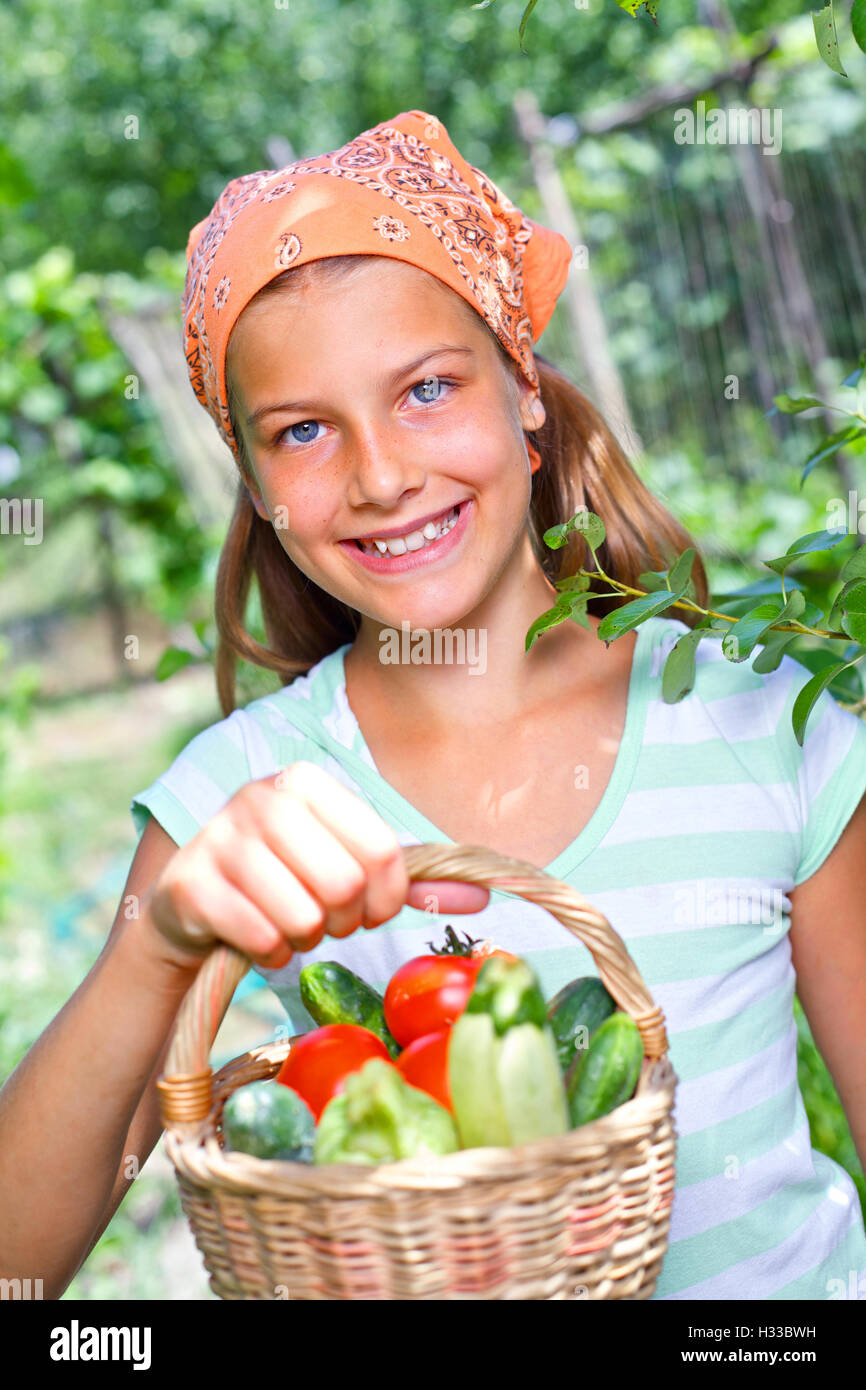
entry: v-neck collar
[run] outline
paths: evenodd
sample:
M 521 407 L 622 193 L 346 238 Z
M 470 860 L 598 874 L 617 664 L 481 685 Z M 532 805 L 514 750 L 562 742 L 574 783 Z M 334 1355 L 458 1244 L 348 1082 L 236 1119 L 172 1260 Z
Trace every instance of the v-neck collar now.
M 638 626 L 628 686 L 626 717 L 619 749 L 607 787 L 591 818 L 576 837 L 542 870 L 550 876 L 564 880 L 599 844 L 618 815 L 634 776 L 643 740 L 650 686 L 648 678 L 656 626 L 651 618 Z M 421 842 L 438 842 L 454 845 L 455 841 L 429 820 L 391 784 L 379 772 L 348 699 L 346 686 L 345 657 L 352 644 L 347 642 L 326 658 L 332 670 L 342 707 L 342 733 L 351 733 L 351 746 L 346 748 L 362 782 L 375 778 L 375 787 L 367 788 L 375 801 L 388 808 L 393 818 Z

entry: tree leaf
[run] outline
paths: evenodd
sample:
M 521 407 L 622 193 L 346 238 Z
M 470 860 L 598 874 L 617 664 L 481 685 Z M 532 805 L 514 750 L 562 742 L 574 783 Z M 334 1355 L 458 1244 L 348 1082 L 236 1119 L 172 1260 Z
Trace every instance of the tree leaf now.
M 524 34 L 528 20 L 538 1 L 539 0 L 529 0 L 522 16 L 519 28 L 519 40 L 521 49 L 525 54 L 527 51 L 523 46 L 523 40 Z
M 839 578 L 843 581 L 848 581 L 855 578 L 866 578 L 866 542 L 850 556 L 840 572 Z
M 813 23 L 818 50 L 823 60 L 832 70 L 847 78 L 847 74 L 843 69 L 839 55 L 837 34 L 833 12 L 832 3 L 828 3 L 820 12 L 812 12 Z
M 797 640 L 798 634 L 794 633 L 776 632 L 771 631 L 768 635 L 767 640 L 755 657 L 752 663 L 752 670 L 759 674 L 766 674 L 778 668 L 786 648 L 793 642 Z
M 762 563 L 782 575 L 788 567 L 803 555 L 830 549 L 846 538 L 848 531 L 841 529 L 823 530 L 807 534 L 794 541 L 784 556 Z
M 555 584 L 556 589 L 563 593 L 581 592 L 588 589 L 591 581 L 589 575 L 581 574 L 575 574 L 557 581 Z
M 866 428 L 855 424 L 847 426 L 840 430 L 823 438 L 806 460 L 801 474 L 800 485 L 801 489 L 805 479 L 816 465 L 825 458 L 830 456 L 843 446 L 866 434 Z
M 525 652 L 529 651 L 533 644 L 542 633 L 567 620 L 570 616 L 569 612 L 557 605 L 539 616 L 533 623 L 527 632 L 525 646 Z
M 832 629 L 841 626 L 844 608 L 849 594 L 853 588 L 863 582 L 862 577 L 856 576 L 845 582 L 832 603 L 827 619 L 827 626 Z
M 693 547 L 689 547 L 679 556 L 670 570 L 670 590 L 678 589 L 688 584 L 695 557 L 695 551 Z
M 155 675 L 157 680 L 165 680 L 194 661 L 194 655 L 187 650 L 173 646 L 169 646 L 162 653 L 157 664 Z
M 637 583 L 647 591 L 653 592 L 668 588 L 666 581 L 668 571 L 660 571 L 658 572 L 650 571 L 648 572 L 643 572 L 638 576 Z
M 738 620 L 722 638 L 722 652 L 728 660 L 737 663 L 746 660 L 761 637 L 778 619 L 783 607 L 781 603 L 767 602 L 756 606 Z
M 780 412 L 786 414 L 795 414 L 816 407 L 821 407 L 825 403 L 813 396 L 794 397 L 786 393 L 782 393 L 773 398 L 775 405 Z
M 846 587 L 845 594 L 841 601 L 842 618 L 841 623 L 843 629 L 849 636 L 862 645 L 866 645 L 866 580 L 856 580 Z
M 677 591 L 666 591 L 661 594 L 650 593 L 633 600 L 608 614 L 601 620 L 597 632 L 598 637 L 606 642 L 614 640 L 649 618 L 665 611 L 674 602 L 682 597 L 685 591 L 685 584 Z
M 698 627 L 681 636 L 674 645 L 666 660 L 662 675 L 662 693 L 665 703 L 677 703 L 693 688 L 696 669 L 696 649 L 699 642 L 709 629 L 705 627 Z
M 813 708 L 822 693 L 838 673 L 848 664 L 840 661 L 834 663 L 812 677 L 799 692 L 794 702 L 792 713 L 793 729 L 799 745 L 803 746 L 806 724 Z

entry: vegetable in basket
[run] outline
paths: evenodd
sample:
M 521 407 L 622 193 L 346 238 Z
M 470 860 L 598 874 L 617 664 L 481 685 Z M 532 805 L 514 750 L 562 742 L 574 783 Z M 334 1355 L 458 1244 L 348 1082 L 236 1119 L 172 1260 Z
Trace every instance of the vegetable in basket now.
M 572 1126 L 577 1127 L 608 1113 L 632 1097 L 639 1079 L 644 1057 L 643 1043 L 637 1025 L 629 1014 L 618 1010 L 603 1021 L 594 1034 L 587 1048 L 577 1054 L 566 1076 L 566 1089 Z
M 297 1093 L 272 1081 L 261 1080 L 248 1083 L 237 1088 L 226 1101 L 222 1117 L 222 1127 L 227 1149 L 266 1159 L 285 1159 L 300 1162 L 312 1162 L 316 1124 L 311 1110 Z
M 534 972 L 525 961 L 494 956 L 484 961 L 464 1012 L 453 1026 L 448 1055 L 448 1077 L 453 1108 L 462 1147 L 509 1146 L 566 1133 L 569 1127 L 567 1100 L 554 1037 L 546 1016 L 547 1008 Z
M 391 1056 L 396 1059 L 400 1052 L 400 1046 L 390 1032 L 385 1021 L 382 996 L 356 974 L 338 962 L 330 961 L 318 961 L 303 967 L 299 975 L 300 996 L 305 1007 L 317 1025 L 352 1024 L 367 1028 L 382 1040 Z
M 566 1072 L 580 1050 L 585 1049 L 600 1024 L 616 1010 L 617 1005 L 600 979 L 590 976 L 573 980 L 562 988 L 548 1004 L 547 1015 L 553 1031 L 562 1072 Z
M 317 1121 L 328 1102 L 341 1090 L 347 1076 L 360 1068 L 372 1058 L 381 1058 L 390 1064 L 386 1047 L 380 1038 L 366 1028 L 349 1024 L 334 1024 L 319 1028 L 293 1041 L 277 1076 L 277 1082 L 297 1092 L 308 1105 Z
M 452 1025 L 462 1014 L 474 986 L 480 967 L 479 961 L 457 956 L 432 954 L 413 958 L 400 967 L 391 977 L 384 995 L 384 1016 L 391 1033 L 403 1048 L 418 1038 Z
M 428 1095 L 407 1083 L 395 1067 L 379 1059 L 373 1059 L 346 1078 L 344 1089 L 329 1102 L 321 1116 L 316 1135 L 314 1158 L 316 1164 L 343 1162 L 372 1165 L 427 1155 L 447 1154 L 459 1148 L 457 1131 L 449 1113 Z

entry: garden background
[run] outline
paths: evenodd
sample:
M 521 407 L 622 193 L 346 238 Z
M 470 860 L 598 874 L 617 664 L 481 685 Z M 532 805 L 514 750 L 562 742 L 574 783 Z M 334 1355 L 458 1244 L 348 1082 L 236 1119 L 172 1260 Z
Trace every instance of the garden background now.
M 856 368 L 866 341 L 866 62 L 843 11 L 836 14 L 844 77 L 819 58 L 811 16 L 793 0 L 661 0 L 656 24 L 607 0 L 538 0 L 519 43 L 522 0 L 474 6 L 451 0 L 177 0 L 138 6 L 127 0 L 11 0 L 0 14 L 0 496 L 42 501 L 41 532 L 4 521 L 0 553 L 0 1083 L 91 968 L 111 923 L 136 843 L 127 806 L 198 730 L 220 718 L 209 660 L 213 575 L 232 495 L 230 457 L 189 389 L 180 353 L 179 316 L 187 236 L 232 176 L 336 148 L 361 130 L 409 108 L 437 114 L 468 161 L 484 169 L 530 215 L 564 232 L 576 250 L 570 281 L 540 346 L 605 411 L 644 479 L 701 545 L 717 606 L 735 590 L 772 578 L 761 563 L 822 526 L 842 498 L 851 518 L 844 556 L 866 536 L 862 433 L 838 447 L 836 406 L 865 411 Z M 65 1298 L 212 1299 L 160 1146 Z M 800 1079 L 815 1145 L 848 1168 L 866 1206 L 866 1186 L 834 1088 L 798 1004 Z M 271 1036 L 284 1015 L 269 991 L 245 985 L 228 1013 L 214 1052 L 218 1063 Z M 760 110 L 778 143 L 681 143 L 684 110 L 701 120 L 730 107 Z M 788 577 L 819 603 L 830 599 L 842 555 L 808 557 Z M 830 693 L 858 711 L 864 694 L 858 668 L 849 668 Z M 795 414 L 772 409 L 778 394 L 816 394 L 826 405 Z M 839 654 L 837 642 L 802 645 L 805 676 Z M 245 700 L 273 687 L 259 671 L 244 671 Z

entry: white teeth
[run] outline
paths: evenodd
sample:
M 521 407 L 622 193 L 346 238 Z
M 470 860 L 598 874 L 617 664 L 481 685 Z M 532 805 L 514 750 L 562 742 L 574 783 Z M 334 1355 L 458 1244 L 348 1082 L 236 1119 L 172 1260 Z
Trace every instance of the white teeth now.
M 405 536 L 371 541 L 365 540 L 358 542 L 366 553 L 383 555 L 387 553 L 397 556 L 424 548 L 448 533 L 456 523 L 460 508 L 456 506 L 443 520 L 427 522 L 423 528 L 409 533 Z

